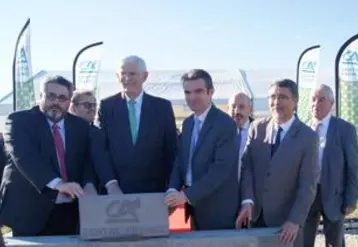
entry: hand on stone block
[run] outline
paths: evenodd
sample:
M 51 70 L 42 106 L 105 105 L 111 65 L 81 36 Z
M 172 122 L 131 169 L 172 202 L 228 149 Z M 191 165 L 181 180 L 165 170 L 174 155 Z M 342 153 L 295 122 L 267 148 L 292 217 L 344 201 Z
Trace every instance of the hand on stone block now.
M 98 194 L 96 189 L 94 185 L 91 183 L 87 183 L 84 188 L 85 195 L 96 195 Z
M 293 243 L 295 240 L 297 236 L 299 229 L 299 224 L 287 221 L 288 222 L 285 222 L 281 228 L 281 230 L 279 238 L 282 243 L 285 244 Z
M 253 205 L 250 203 L 244 203 L 241 208 L 238 216 L 235 223 L 235 227 L 238 228 L 247 227 L 249 229 L 252 218 Z
M 61 181 L 56 185 L 55 189 L 62 193 L 72 197 L 72 198 L 79 197 L 83 196 L 85 194 L 83 189 L 82 188 L 78 183 L 74 182 L 65 182 Z

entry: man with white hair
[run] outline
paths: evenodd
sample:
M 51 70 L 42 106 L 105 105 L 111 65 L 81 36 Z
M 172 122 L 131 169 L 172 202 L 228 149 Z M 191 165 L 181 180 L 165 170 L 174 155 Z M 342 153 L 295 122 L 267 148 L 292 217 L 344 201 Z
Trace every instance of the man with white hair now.
M 319 150 L 319 163 L 321 171 L 320 176 L 316 179 L 318 183 L 316 197 L 312 205 L 304 227 L 304 233 L 305 247 L 313 247 L 317 229 L 321 216 L 323 216 L 324 232 L 326 240 L 326 246 L 338 247 L 342 246 L 342 241 L 344 234 L 344 217 L 354 211 L 358 196 L 358 153 L 356 129 L 352 124 L 340 118 L 332 116 L 331 113 L 334 102 L 334 95 L 332 90 L 329 86 L 322 84 L 314 90 L 311 98 L 312 118 L 310 125 L 317 133 L 320 141 Z
M 143 84 L 147 79 L 148 73 L 145 61 L 141 58 L 137 56 L 129 56 L 121 60 L 116 72 L 118 79 L 122 86 L 123 91 L 101 101 L 98 114 L 98 125 L 105 135 L 108 149 L 119 186 L 123 193 L 138 193 L 165 192 L 176 154 L 177 142 L 177 135 L 174 114 L 171 103 L 167 100 L 162 98 L 151 96 L 143 91 Z

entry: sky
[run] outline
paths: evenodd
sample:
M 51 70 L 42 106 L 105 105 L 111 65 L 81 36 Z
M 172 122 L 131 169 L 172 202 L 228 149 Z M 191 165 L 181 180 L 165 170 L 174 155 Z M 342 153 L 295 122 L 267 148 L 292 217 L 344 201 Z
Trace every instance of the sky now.
M 357 16 L 358 0 L 327 1 L 323 0 L 298 0 L 294 1 L 274 0 L 265 1 L 261 0 L 147 0 L 69 0 L 55 1 L 33 0 L 0 1 L 0 94 L 6 94 L 11 88 L 11 67 L 17 36 L 27 19 L 31 17 L 31 49 L 33 69 L 34 73 L 40 70 L 71 70 L 74 55 L 83 47 L 92 42 L 104 41 L 102 68 L 114 70 L 121 57 L 134 54 L 144 58 L 150 70 L 165 69 L 187 69 L 194 68 L 217 69 L 235 68 L 246 69 L 266 69 L 273 68 L 292 69 L 296 67 L 298 57 L 303 50 L 312 45 L 321 44 L 321 70 L 333 70 L 335 57 L 341 45 L 349 38 L 358 32 Z

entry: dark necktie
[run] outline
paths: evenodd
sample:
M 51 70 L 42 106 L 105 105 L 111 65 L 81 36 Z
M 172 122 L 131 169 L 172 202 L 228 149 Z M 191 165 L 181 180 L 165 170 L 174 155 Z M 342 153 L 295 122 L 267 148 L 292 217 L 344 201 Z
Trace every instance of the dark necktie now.
M 65 181 L 67 181 L 67 174 L 65 162 L 65 153 L 63 140 L 60 133 L 59 128 L 55 123 L 52 127 L 53 131 L 53 135 L 57 152 L 59 163 L 61 178 Z
M 273 156 L 277 150 L 280 144 L 281 138 L 281 134 L 283 130 L 281 127 L 279 127 L 276 134 L 275 142 L 272 146 L 271 151 L 271 157 L 273 157 Z
M 240 152 L 241 147 L 242 135 L 242 129 L 240 126 L 239 131 L 239 133 L 237 135 L 238 149 L 239 154 Z

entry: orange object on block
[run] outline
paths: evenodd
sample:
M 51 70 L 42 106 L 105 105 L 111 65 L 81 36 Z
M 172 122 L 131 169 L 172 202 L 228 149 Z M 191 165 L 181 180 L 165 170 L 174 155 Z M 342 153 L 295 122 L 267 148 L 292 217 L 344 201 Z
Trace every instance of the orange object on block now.
M 187 223 L 185 223 L 185 219 L 184 206 L 179 206 L 169 218 L 169 222 L 170 232 L 187 232 L 191 231 L 190 224 L 190 218 Z

